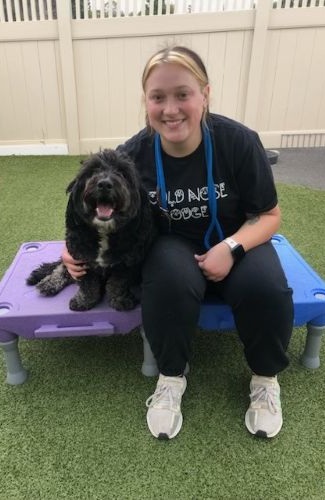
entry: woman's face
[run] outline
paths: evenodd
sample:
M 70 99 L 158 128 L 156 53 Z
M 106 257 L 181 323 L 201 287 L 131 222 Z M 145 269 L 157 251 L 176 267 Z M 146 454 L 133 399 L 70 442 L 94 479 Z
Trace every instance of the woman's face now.
M 165 63 L 154 68 L 148 78 L 145 87 L 145 101 L 148 118 L 150 125 L 156 132 L 160 134 L 163 149 L 169 154 L 177 156 L 184 156 L 191 153 L 197 148 L 201 141 L 201 129 L 200 125 L 203 112 L 208 103 L 209 85 L 202 89 L 196 79 L 190 71 L 177 64 Z

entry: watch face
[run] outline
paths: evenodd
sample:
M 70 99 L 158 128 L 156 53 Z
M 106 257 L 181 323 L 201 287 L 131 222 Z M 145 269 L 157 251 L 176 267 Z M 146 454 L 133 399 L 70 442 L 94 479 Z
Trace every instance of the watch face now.
M 244 257 L 245 253 L 245 251 L 242 245 L 240 244 L 236 244 L 236 246 L 232 248 L 232 250 L 231 251 L 235 261 L 237 261 L 236 262 L 240 260 Z

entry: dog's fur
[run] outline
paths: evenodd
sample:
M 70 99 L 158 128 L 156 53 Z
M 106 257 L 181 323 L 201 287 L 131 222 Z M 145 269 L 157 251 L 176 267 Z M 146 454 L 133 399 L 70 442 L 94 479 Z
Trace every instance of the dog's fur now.
M 77 281 L 79 289 L 70 302 L 70 308 L 77 311 L 92 309 L 101 299 L 106 290 L 110 306 L 118 310 L 133 309 L 138 301 L 130 289 L 140 281 L 141 266 L 156 234 L 147 193 L 141 185 L 135 166 L 128 156 L 113 150 L 106 149 L 92 156 L 84 162 L 78 174 L 68 187 L 69 198 L 66 211 L 66 243 L 68 251 L 74 259 L 87 262 L 87 274 Z M 75 283 L 61 260 L 56 262 L 46 263 L 35 269 L 27 279 L 28 285 L 36 285 L 42 295 L 53 296 L 69 284 Z

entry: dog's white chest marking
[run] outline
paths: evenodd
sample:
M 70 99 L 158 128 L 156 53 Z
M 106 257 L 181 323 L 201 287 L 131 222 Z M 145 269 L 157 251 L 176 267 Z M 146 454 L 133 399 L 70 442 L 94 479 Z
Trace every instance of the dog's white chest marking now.
M 109 241 L 108 237 L 107 230 L 103 228 L 99 228 L 98 230 L 99 234 L 99 247 L 98 254 L 96 260 L 97 264 L 102 267 L 107 267 L 107 262 L 105 258 L 105 253 L 109 248 Z

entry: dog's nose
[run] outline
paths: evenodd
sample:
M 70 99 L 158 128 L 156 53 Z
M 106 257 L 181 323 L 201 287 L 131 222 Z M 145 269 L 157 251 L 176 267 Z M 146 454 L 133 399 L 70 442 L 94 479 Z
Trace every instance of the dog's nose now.
M 108 190 L 112 188 L 112 184 L 109 180 L 105 179 L 99 180 L 97 186 L 99 190 Z

